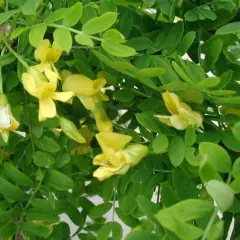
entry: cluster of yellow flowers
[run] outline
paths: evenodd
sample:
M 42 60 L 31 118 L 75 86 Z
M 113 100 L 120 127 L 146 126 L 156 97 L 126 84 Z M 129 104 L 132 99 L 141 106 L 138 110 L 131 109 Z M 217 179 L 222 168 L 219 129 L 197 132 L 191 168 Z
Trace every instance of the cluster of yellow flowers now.
M 141 144 L 129 144 L 132 139 L 131 136 L 120 134 L 113 132 L 113 126 L 104 109 L 102 103 L 104 101 L 108 101 L 108 98 L 102 91 L 106 83 L 105 78 L 100 78 L 92 80 L 80 74 L 74 74 L 66 70 L 60 75 L 54 64 L 58 61 L 62 52 L 53 44 L 52 46 L 49 40 L 43 40 L 39 46 L 35 51 L 35 58 L 40 61 L 40 64 L 34 66 L 28 67 L 27 72 L 23 73 L 22 78 L 22 83 L 26 91 L 31 95 L 39 99 L 39 121 L 45 121 L 46 119 L 56 117 L 57 115 L 55 100 L 65 102 L 71 103 L 73 97 L 77 96 L 86 109 L 91 111 L 95 119 L 97 128 L 100 133 L 96 134 L 96 138 L 102 150 L 102 154 L 97 155 L 93 160 L 93 164 L 100 167 L 92 174 L 101 181 L 115 174 L 121 175 L 126 173 L 130 167 L 134 166 L 148 154 L 148 148 Z M 179 130 L 186 129 L 189 124 L 201 128 L 203 119 L 200 113 L 194 111 L 186 104 L 182 102 L 176 94 L 168 92 L 164 92 L 163 97 L 166 106 L 172 116 L 157 115 L 156 117 L 162 122 Z M 87 153 L 90 149 L 90 143 L 94 135 L 86 126 L 79 130 L 72 122 L 60 116 L 59 120 L 60 125 L 64 133 L 80 144 L 77 153 Z M 12 116 L 10 107 L 7 102 L 5 95 L 0 95 L 0 134 L 7 143 L 9 131 L 16 131 L 20 124 Z M 62 81 L 62 92 L 56 92 L 59 80 Z

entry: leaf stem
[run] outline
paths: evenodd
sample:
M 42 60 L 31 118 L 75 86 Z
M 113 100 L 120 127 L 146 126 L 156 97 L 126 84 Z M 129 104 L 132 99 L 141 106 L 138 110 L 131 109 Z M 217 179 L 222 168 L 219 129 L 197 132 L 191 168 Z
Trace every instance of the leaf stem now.
M 3 93 L 3 80 L 2 71 L 2 67 L 0 67 L 0 93 Z M 3 48 L 1 52 L 1 56 L 3 56 L 5 51 L 5 48 Z
M 29 68 L 28 64 L 23 60 L 17 52 L 16 53 L 4 38 L 4 43 L 5 45 L 12 54 L 17 58 L 20 63 L 21 61 L 21 63 L 25 68 Z
M 59 28 L 67 30 L 81 35 L 81 34 L 85 34 L 83 32 L 69 27 L 63 26 L 65 25 L 53 24 L 48 24 L 49 27 Z M 93 39 L 101 42 L 105 40 L 104 39 L 96 37 L 90 35 L 89 37 Z
M 201 240 L 205 240 L 207 239 L 207 235 L 208 235 L 217 216 L 218 211 L 218 207 L 217 209 L 216 207 L 209 221 L 202 237 Z

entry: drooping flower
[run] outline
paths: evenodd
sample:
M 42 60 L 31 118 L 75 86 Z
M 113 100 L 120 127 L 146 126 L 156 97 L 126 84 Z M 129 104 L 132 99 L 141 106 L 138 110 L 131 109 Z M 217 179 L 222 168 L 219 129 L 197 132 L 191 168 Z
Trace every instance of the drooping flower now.
M 25 137 L 26 134 L 24 132 L 16 131 L 19 127 L 19 122 L 14 118 L 12 114 L 10 105 L 8 103 L 7 98 L 5 94 L 0 94 L 0 133 L 5 143 L 6 142 L 7 144 L 9 137 L 9 131 L 12 131 L 20 135 Z
M 171 113 L 171 116 L 161 115 L 156 115 L 156 116 L 159 120 L 167 125 L 175 128 L 179 130 L 183 130 L 187 128 L 189 124 L 190 125 L 197 127 L 197 128 L 202 126 L 203 120 L 203 119 L 202 115 L 198 112 L 192 110 L 186 103 L 182 102 L 178 96 L 174 93 L 166 92 L 162 94 L 165 105 L 170 113 Z
M 148 153 L 148 149 L 146 146 L 139 144 L 133 144 L 126 147 L 127 144 L 132 140 L 131 136 L 114 133 L 108 133 L 100 133 L 96 135 L 97 140 L 101 148 L 103 153 L 96 156 L 93 161 L 93 165 L 97 165 L 101 166 L 93 173 L 93 176 L 97 178 L 101 181 L 110 177 L 113 175 L 123 175 L 128 171 L 130 167 L 137 165 L 141 159 L 145 157 Z
M 57 88 L 58 78 L 58 74 L 53 71 L 49 69 L 45 69 L 44 72 L 39 71 L 34 65 L 33 67 L 29 67 L 28 72 L 23 73 L 22 78 L 22 82 L 24 87 L 29 94 L 39 99 L 39 121 L 43 121 L 48 118 L 52 118 L 56 116 L 57 112 L 56 111 L 56 106 L 53 100 L 58 100 L 64 102 L 66 102 L 74 96 L 73 92 L 55 92 Z
M 62 51 L 56 47 L 54 43 L 51 45 L 50 41 L 47 39 L 45 39 L 41 41 L 40 45 L 36 49 L 34 55 L 35 53 L 35 59 L 40 61 L 41 63 L 35 66 L 39 71 L 43 72 L 47 69 L 54 71 L 55 73 L 59 75 L 59 74 L 54 64 L 55 63 L 58 61 L 61 55 Z
M 95 80 L 92 80 L 82 75 L 78 74 L 72 74 L 66 78 L 63 84 L 63 90 L 66 91 L 70 91 L 75 93 L 75 94 L 80 100 L 86 109 L 90 110 L 94 110 L 96 106 L 96 104 L 102 101 L 108 101 L 108 97 L 102 93 L 101 89 L 103 88 L 107 81 L 103 78 L 99 78 Z

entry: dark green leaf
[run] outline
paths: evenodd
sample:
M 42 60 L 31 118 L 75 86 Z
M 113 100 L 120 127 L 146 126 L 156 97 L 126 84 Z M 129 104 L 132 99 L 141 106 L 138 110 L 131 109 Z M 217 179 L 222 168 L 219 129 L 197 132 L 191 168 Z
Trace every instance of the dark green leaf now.
M 185 145 L 183 139 L 181 137 L 177 136 L 178 137 L 175 137 L 171 140 L 168 152 L 169 157 L 172 164 L 175 167 L 179 166 L 183 161 L 185 156 Z

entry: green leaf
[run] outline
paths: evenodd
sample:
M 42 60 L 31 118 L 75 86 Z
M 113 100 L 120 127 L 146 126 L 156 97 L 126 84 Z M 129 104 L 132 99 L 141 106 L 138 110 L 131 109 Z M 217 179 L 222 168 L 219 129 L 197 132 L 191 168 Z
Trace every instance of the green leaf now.
M 206 161 L 204 162 L 200 162 L 199 173 L 199 175 L 201 179 L 203 182 L 207 182 L 213 179 L 215 179 L 221 181 L 222 181 L 222 179 L 220 175 L 210 162 Z
M 127 44 L 131 47 L 135 49 L 137 51 L 142 51 L 150 48 L 152 45 L 153 44 L 152 41 L 147 38 L 143 37 L 136 37 L 138 38 L 133 38 L 127 41 Z
M 9 239 L 8 238 L 12 239 L 13 235 L 16 233 L 17 229 L 17 225 L 14 223 L 10 221 L 7 222 L 2 225 L 0 225 L 0 235 L 1 237 L 7 239 L 5 238 Z
M 239 122 L 237 123 L 236 123 L 232 129 L 232 131 L 234 136 L 238 141 L 239 143 L 240 141 L 240 122 Z
M 165 70 L 162 68 L 145 68 L 143 69 L 142 69 L 135 73 L 135 76 L 138 77 L 150 78 L 151 77 L 159 77 L 157 76 L 161 75 L 165 73 Z
M 99 231 L 98 234 L 98 239 L 104 240 L 108 240 L 111 233 L 112 238 L 115 240 L 121 240 L 123 235 L 123 232 L 122 227 L 119 223 L 115 222 L 109 222 L 105 224 L 104 225 Z
M 29 187 L 32 187 L 33 185 L 33 181 L 27 176 L 22 172 L 17 169 L 16 167 L 9 163 L 5 162 L 4 165 L 4 172 L 10 179 L 18 184 Z
M 240 32 L 240 22 L 231 22 L 233 23 L 229 23 L 219 28 L 216 32 L 217 35 L 235 34 L 239 34 Z
M 113 96 L 114 96 L 115 99 L 120 101 L 123 102 L 129 102 L 133 101 L 134 97 L 134 92 L 129 89 L 124 88 L 124 89 L 119 90 L 114 92 Z
M 104 31 L 103 38 L 104 40 L 112 43 L 123 43 L 125 42 L 125 38 L 118 30 L 114 29 L 111 29 L 107 30 L 105 33 Z
M 36 146 L 37 146 L 40 150 L 52 153 L 59 152 L 61 149 L 57 142 L 56 142 L 52 139 L 46 136 L 41 137 L 43 138 L 37 139 L 35 141 Z
M 208 234 L 207 237 L 208 240 L 214 240 L 221 239 L 222 235 L 223 235 L 224 227 L 224 221 L 218 221 L 217 223 L 213 224 L 213 227 L 212 225 L 211 229 Z
M 210 41 L 210 44 L 206 43 L 206 48 L 204 45 L 205 60 L 204 58 L 203 63 L 205 71 L 209 71 L 214 65 L 218 60 L 222 51 L 223 45 L 223 44 L 222 40 L 218 39 L 213 40 L 215 41 Z
M 57 158 L 56 165 L 59 169 L 60 168 L 64 166 L 68 163 L 70 162 L 71 158 L 70 154 L 66 153 L 62 154 L 61 155 L 58 159 Z
M 234 198 L 234 193 L 232 189 L 226 184 L 220 181 L 216 180 L 212 180 L 207 183 L 206 184 L 206 188 L 209 194 L 217 204 L 217 205 L 222 212 L 224 212 L 229 208 L 232 206 Z
M 172 186 L 172 185 L 169 184 L 169 182 L 164 182 L 162 183 L 161 184 L 161 195 L 163 202 L 164 206 L 167 207 L 171 206 L 175 204 L 180 200 Z
M 29 27 L 19 27 L 15 29 L 14 29 L 11 34 L 10 37 L 11 40 L 15 39 L 17 37 L 26 31 L 29 30 Z
M 187 161 L 190 165 L 197 167 L 195 166 L 199 166 L 201 160 L 201 156 L 198 154 L 199 155 L 195 155 L 196 149 L 192 147 L 188 147 L 187 146 L 186 151 L 185 157 Z
M 55 162 L 55 158 L 50 154 L 45 152 L 39 151 L 35 152 L 35 153 L 33 157 L 34 159 L 33 161 L 36 166 L 41 167 L 46 167 L 54 164 Z
M 85 45 L 90 47 L 94 47 L 94 43 L 89 35 L 82 33 L 83 34 L 79 34 L 75 35 L 75 38 L 76 42 L 80 44 L 81 45 Z
M 50 170 L 48 173 L 46 183 L 47 181 L 47 184 L 56 189 L 60 191 L 66 191 L 73 188 L 74 184 L 71 178 L 70 178 L 62 173 L 55 170 Z
M 224 96 L 236 94 L 236 92 L 231 90 L 216 90 L 212 91 L 208 91 L 208 93 L 214 96 Z
M 22 13 L 25 15 L 30 15 L 35 14 L 36 8 L 37 10 L 38 2 L 39 1 L 26 0 L 24 4 L 21 7 Z
M 54 42 L 56 46 L 57 47 L 63 51 L 66 51 L 68 54 L 72 47 L 72 37 L 70 31 L 63 29 L 59 29 L 61 28 L 57 29 L 56 29 L 53 34 L 54 38 Z
M 187 32 L 184 36 L 180 42 L 178 47 L 177 50 L 178 54 L 181 56 L 185 54 L 193 43 L 195 38 L 196 33 L 191 31 L 189 32 Z
M 46 31 L 47 29 L 47 25 L 43 23 L 44 24 L 41 24 L 37 25 L 30 30 L 29 36 L 29 40 L 30 44 L 36 48 L 37 48 L 43 39 Z
M 230 157 L 224 148 L 216 144 L 207 142 L 202 142 L 204 143 L 200 143 L 199 147 L 199 151 L 204 161 L 208 161 L 218 172 L 229 172 L 231 169 L 231 161 Z
M 144 213 L 147 217 L 151 219 L 153 215 L 157 213 L 160 209 L 160 206 L 156 204 L 155 204 L 150 200 L 152 199 L 149 199 L 143 195 L 139 195 L 136 200 L 137 201 L 140 208 Z
M 220 82 L 217 86 L 216 89 L 222 89 L 226 87 L 229 83 L 231 80 L 233 75 L 233 71 L 231 70 L 229 70 L 225 72 L 220 76 Z
M 48 238 L 52 231 L 50 226 L 45 225 L 37 223 L 31 222 L 24 222 L 21 226 L 21 228 L 24 233 L 25 234 L 30 237 L 37 237 L 35 236 L 41 237 Z
M 113 12 L 108 12 L 98 17 L 92 18 L 83 25 L 82 30 L 83 32 L 90 35 L 100 33 L 105 31 L 108 29 L 116 22 L 117 18 L 117 13 Z
M 10 18 L 16 14 L 20 12 L 20 10 L 18 9 L 16 10 L 11 10 L 0 14 L 0 24 L 1 24 L 5 22 Z
M 181 78 L 186 82 L 190 84 L 194 83 L 193 82 L 191 78 L 186 73 L 182 68 L 183 67 L 181 67 L 174 61 L 173 60 L 172 65 L 174 69 Z
M 238 157 L 234 162 L 232 169 L 232 174 L 234 178 L 239 178 L 240 180 L 240 157 Z
M 22 211 L 20 207 L 15 206 L 13 209 L 6 211 L 1 211 L 0 214 L 0 222 L 5 222 L 9 220 L 11 218 L 15 217 L 19 217 L 22 213 Z
M 194 128 L 192 127 L 194 126 L 189 125 L 186 130 L 185 133 L 184 139 L 185 141 L 185 145 L 188 147 L 192 146 L 196 141 L 196 132 Z
M 122 222 L 128 226 L 132 228 L 137 227 L 135 226 L 139 225 L 139 223 L 138 219 L 134 218 L 130 215 L 125 214 L 120 208 L 116 208 L 115 210 L 117 214 L 117 215 Z
M 82 3 L 80 2 L 78 2 L 75 4 L 67 11 L 65 16 L 63 20 L 63 25 L 70 27 L 76 25 L 78 21 L 79 21 L 82 16 Z
M 10 54 L 5 54 L 2 56 L 0 56 L 0 67 L 2 67 L 10 64 L 16 60 L 16 57 Z
M 234 180 L 233 180 L 230 185 L 235 194 L 239 194 L 240 192 L 240 179 L 238 178 Z
M 154 240 L 159 240 L 159 237 L 156 235 L 155 235 L 152 233 L 145 231 L 134 231 L 132 232 L 127 236 L 125 240 L 146 240 L 148 239 L 151 240 L 149 239 Z
M 148 7 L 151 7 L 155 4 L 156 0 L 143 0 L 144 4 Z
M 168 152 L 169 158 L 173 166 L 176 167 L 180 165 L 183 161 L 185 156 L 185 146 L 184 142 L 182 138 L 178 136 L 175 137 L 171 139 L 173 140 L 171 140 Z
M 239 152 L 240 150 L 240 142 L 238 141 L 237 140 L 234 136 L 232 132 L 233 131 L 225 131 L 223 132 L 222 133 L 222 141 L 225 146 L 229 149 L 234 150 L 232 151 Z
M 99 218 L 104 216 L 105 214 L 109 212 L 109 211 L 112 207 L 112 204 L 110 203 L 105 203 L 98 205 L 92 208 L 89 213 L 89 217 L 93 219 Z
M 175 188 L 176 192 L 180 198 L 181 199 L 183 200 L 191 198 L 197 198 L 198 194 L 197 187 L 196 185 L 188 175 L 184 172 L 179 169 L 174 169 L 172 176 L 174 188 Z
M 8 200 L 14 200 L 19 201 L 26 200 L 28 197 L 28 195 L 19 188 L 20 187 L 15 186 L 6 180 L 4 178 L 0 177 L 0 193 Z
M 137 121 L 141 124 L 140 125 L 149 130 L 153 132 L 160 133 L 161 131 L 159 126 L 155 120 L 156 119 L 152 118 L 145 114 L 139 113 L 137 115 L 136 113 L 136 117 Z
M 196 84 L 195 87 L 202 89 L 215 87 L 217 85 L 220 83 L 220 78 L 216 77 L 211 77 L 207 78 Z
M 124 38 L 128 38 L 132 30 L 133 26 L 133 13 L 130 11 L 126 11 L 128 12 L 125 12 L 120 20 L 120 28 L 119 26 L 120 32 L 126 37 Z
M 120 57 L 129 57 L 135 55 L 136 53 L 135 49 L 132 48 L 121 44 L 104 41 L 105 42 L 101 42 L 101 45 L 104 50 L 109 53 L 115 56 Z
M 165 135 L 161 134 L 159 134 L 154 140 L 152 144 L 153 150 L 156 154 L 160 154 L 166 151 L 169 145 L 169 141 L 167 137 Z
M 50 24 L 59 20 L 63 19 L 66 15 L 68 13 L 69 9 L 65 8 L 61 8 L 56 10 L 55 11 L 48 15 L 47 16 L 45 19 L 46 24 Z

